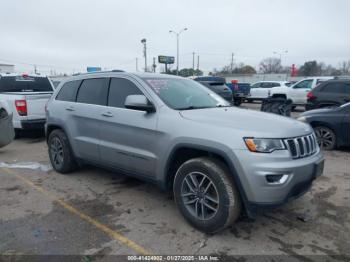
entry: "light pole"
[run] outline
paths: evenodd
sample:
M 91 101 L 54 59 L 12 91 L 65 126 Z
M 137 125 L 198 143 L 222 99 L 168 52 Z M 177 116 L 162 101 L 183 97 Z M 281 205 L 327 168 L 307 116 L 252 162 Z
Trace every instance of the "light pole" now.
M 146 73 L 147 71 L 147 53 L 146 44 L 146 40 L 145 38 L 141 40 L 141 42 L 144 46 L 144 50 L 143 50 L 145 61 L 145 69 L 144 69 Z
M 176 35 L 177 39 L 177 76 L 179 73 L 179 35 L 183 32 L 189 29 L 185 28 L 184 28 L 178 32 L 171 30 L 170 29 L 169 33 L 174 33 Z
M 282 59 L 281 61 L 282 57 L 282 54 L 284 54 L 288 53 L 288 50 L 284 50 L 286 51 L 277 52 L 275 51 L 272 53 L 280 56 L 279 57 L 281 65 L 282 67 Z

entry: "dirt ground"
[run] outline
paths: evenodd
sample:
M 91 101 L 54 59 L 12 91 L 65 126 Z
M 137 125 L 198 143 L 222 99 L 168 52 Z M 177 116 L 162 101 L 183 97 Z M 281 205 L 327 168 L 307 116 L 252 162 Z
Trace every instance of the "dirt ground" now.
M 30 136 L 16 140 L 7 147 L 0 149 L 0 162 L 4 167 L 0 168 L 0 254 L 22 254 L 91 255 L 98 254 L 102 260 L 110 255 L 127 254 L 137 254 L 188 255 L 193 254 L 232 255 L 241 256 L 244 262 L 244 255 L 290 255 L 297 260 L 308 261 L 316 261 L 327 256 L 330 260 L 350 261 L 350 149 L 343 149 L 325 153 L 326 162 L 324 175 L 315 181 L 311 191 L 300 198 L 281 207 L 259 214 L 256 220 L 241 219 L 233 226 L 224 231 L 214 235 L 200 233 L 187 224 L 178 211 L 170 194 L 163 192 L 153 185 L 96 168 L 87 166 L 70 175 L 61 175 L 50 169 L 45 138 Z M 258 110 L 259 104 L 244 104 L 243 106 Z M 37 163 L 34 169 L 23 168 L 31 162 Z M 12 165 L 17 163 L 17 169 Z M 292 115 L 298 116 L 299 112 Z

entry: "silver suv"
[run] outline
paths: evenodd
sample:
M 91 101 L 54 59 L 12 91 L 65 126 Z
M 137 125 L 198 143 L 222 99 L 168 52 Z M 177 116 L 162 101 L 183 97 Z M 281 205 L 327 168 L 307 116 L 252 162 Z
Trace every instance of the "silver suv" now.
M 137 74 L 118 72 L 101 72 L 72 77 L 60 84 L 48 104 L 46 130 L 50 160 L 55 170 L 61 173 L 69 173 L 82 164 L 87 163 L 100 166 L 155 183 L 167 190 L 173 190 L 175 200 L 181 213 L 191 225 L 204 232 L 216 232 L 235 222 L 242 212 L 253 218 L 260 207 L 269 207 L 282 204 L 301 195 L 309 189 L 314 179 L 323 173 L 324 158 L 317 144 L 312 128 L 307 124 L 281 116 L 233 107 L 226 101 L 204 86 L 192 80 L 174 76 L 153 74 Z

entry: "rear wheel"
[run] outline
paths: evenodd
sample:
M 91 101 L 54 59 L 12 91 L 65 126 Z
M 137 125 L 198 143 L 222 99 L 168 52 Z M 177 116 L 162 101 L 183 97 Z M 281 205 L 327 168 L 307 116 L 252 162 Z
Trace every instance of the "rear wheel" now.
M 333 150 L 336 146 L 336 136 L 334 132 L 334 131 L 327 127 L 322 126 L 318 126 L 314 128 L 316 134 L 317 140 L 318 143 L 321 149 L 328 150 Z
M 177 205 L 181 213 L 190 224 L 201 231 L 208 233 L 213 233 L 221 230 L 235 222 L 241 213 L 241 203 L 239 194 L 231 177 L 230 173 L 225 165 L 220 161 L 210 158 L 205 157 L 192 159 L 184 163 L 179 169 L 176 174 L 174 184 L 174 197 Z
M 242 102 L 242 99 L 240 98 L 235 98 L 234 101 L 234 105 L 236 106 L 240 106 Z
M 53 167 L 57 172 L 65 174 L 71 172 L 76 169 L 77 165 L 67 137 L 65 133 L 61 129 L 56 129 L 50 133 L 48 141 L 48 147 L 50 160 Z

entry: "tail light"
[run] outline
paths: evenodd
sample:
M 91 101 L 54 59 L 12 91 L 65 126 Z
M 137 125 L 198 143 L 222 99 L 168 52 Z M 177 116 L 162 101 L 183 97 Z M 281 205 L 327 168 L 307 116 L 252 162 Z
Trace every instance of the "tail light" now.
M 307 93 L 307 98 L 310 99 L 316 98 L 315 97 L 314 95 L 311 91 Z
M 20 116 L 26 116 L 27 114 L 27 105 L 26 100 L 15 100 L 15 106 L 17 111 Z

